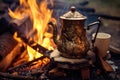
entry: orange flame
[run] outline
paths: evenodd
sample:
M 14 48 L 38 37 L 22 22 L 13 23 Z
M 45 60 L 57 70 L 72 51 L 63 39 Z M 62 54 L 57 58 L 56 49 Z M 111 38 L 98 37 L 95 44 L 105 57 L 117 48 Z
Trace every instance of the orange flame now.
M 47 32 L 48 27 L 48 23 L 52 18 L 52 12 L 51 10 L 47 8 L 47 0 L 44 0 L 39 3 L 36 2 L 36 0 L 20 0 L 20 7 L 18 7 L 13 13 L 9 8 L 9 14 L 12 18 L 19 19 L 23 18 L 25 15 L 29 15 L 31 19 L 31 20 L 33 23 L 33 30 L 37 30 L 37 34 L 35 35 L 34 36 L 33 40 L 44 47 L 45 47 L 50 50 L 53 49 L 54 49 L 52 44 L 53 44 L 52 39 L 52 34 Z M 37 52 L 30 47 L 28 45 L 27 48 L 29 56 L 29 60 L 33 60 L 35 58 L 39 58 L 37 57 L 43 56 L 43 55 Z M 52 2 L 51 0 L 49 1 Z

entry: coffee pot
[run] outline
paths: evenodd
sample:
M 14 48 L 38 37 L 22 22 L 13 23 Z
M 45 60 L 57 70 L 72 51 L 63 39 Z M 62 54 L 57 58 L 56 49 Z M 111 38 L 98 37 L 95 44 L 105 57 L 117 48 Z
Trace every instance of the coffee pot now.
M 60 55 L 64 57 L 71 58 L 80 58 L 86 55 L 86 54 L 90 48 L 90 44 L 88 39 L 86 35 L 86 30 L 84 24 L 87 18 L 87 17 L 82 15 L 81 13 L 77 12 L 75 7 L 73 6 L 72 6 L 70 11 L 61 16 L 60 15 L 61 25 L 61 33 L 59 39 L 57 37 L 58 29 L 57 31 L 57 26 L 52 22 L 48 23 L 51 24 L 53 27 L 53 39 L 55 43 L 57 46 L 58 51 L 60 51 Z

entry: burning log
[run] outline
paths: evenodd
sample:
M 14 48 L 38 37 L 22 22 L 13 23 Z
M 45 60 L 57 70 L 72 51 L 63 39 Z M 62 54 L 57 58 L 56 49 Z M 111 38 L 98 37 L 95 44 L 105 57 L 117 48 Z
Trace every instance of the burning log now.
M 19 27 L 23 25 L 29 18 L 29 16 L 27 15 L 25 16 L 21 19 L 14 19 L 10 21 L 10 25 L 14 26 L 15 27 Z
M 52 52 L 50 51 L 39 44 L 33 40 L 29 40 L 29 37 L 33 35 L 35 32 L 36 34 L 36 30 L 32 30 L 32 28 L 29 16 L 28 15 L 24 16 L 24 18 L 20 19 L 21 20 L 15 19 L 9 22 L 9 25 L 12 27 L 10 31 L 11 31 L 12 34 L 14 34 L 14 32 L 18 32 L 18 37 L 20 37 L 24 43 L 25 43 L 31 47 L 35 50 L 41 53 L 48 53 Z M 27 24 L 28 27 L 29 25 L 28 32 L 24 29 Z M 24 33 L 23 31 L 24 30 Z
M 34 30 L 32 30 L 32 22 L 30 21 L 30 17 L 27 15 L 24 16 L 23 18 L 20 19 L 13 19 L 11 21 L 9 21 L 9 29 L 11 33 L 14 34 L 16 31 L 18 34 L 23 35 L 29 37 L 32 36 L 32 34 L 34 34 Z M 32 31 L 31 30 L 32 30 Z M 32 32 L 33 31 L 33 32 Z
M 9 33 L 4 33 L 4 34 L 0 36 L 0 60 L 1 60 L 8 55 L 13 48 L 17 45 L 17 41 L 14 40 L 12 35 Z
M 44 56 L 41 57 L 28 62 L 22 64 L 8 69 L 8 72 L 12 72 L 17 69 L 20 68 L 25 67 L 23 66 L 28 65 L 34 62 L 42 59 L 46 57 Z
M 42 46 L 33 40 L 30 40 L 25 37 L 21 35 L 19 35 L 23 42 L 25 43 L 35 50 L 40 53 L 43 53 L 44 56 L 49 57 L 50 57 L 50 54 L 48 53 L 50 53 L 54 50 L 49 50 L 46 48 Z
M 28 55 L 27 50 L 24 50 L 24 52 L 22 52 L 18 59 L 16 59 L 18 60 L 14 62 L 13 65 L 14 66 L 16 66 L 20 64 L 25 63 L 28 59 L 29 56 Z
M 0 69 L 1 71 L 5 71 L 10 65 L 16 56 L 20 54 L 21 44 L 19 42 L 8 55 L 0 62 Z

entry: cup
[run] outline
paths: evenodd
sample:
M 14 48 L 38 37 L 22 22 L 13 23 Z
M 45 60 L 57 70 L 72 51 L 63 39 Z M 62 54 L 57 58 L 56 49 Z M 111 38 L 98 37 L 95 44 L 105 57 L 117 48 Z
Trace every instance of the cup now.
M 99 32 L 96 37 L 96 39 L 94 45 L 95 46 L 98 48 L 98 52 L 99 56 L 103 58 L 106 57 L 108 49 L 109 49 L 110 41 L 111 35 L 110 34 L 101 32 L 102 33 Z M 94 38 L 96 33 L 95 33 L 91 36 Z

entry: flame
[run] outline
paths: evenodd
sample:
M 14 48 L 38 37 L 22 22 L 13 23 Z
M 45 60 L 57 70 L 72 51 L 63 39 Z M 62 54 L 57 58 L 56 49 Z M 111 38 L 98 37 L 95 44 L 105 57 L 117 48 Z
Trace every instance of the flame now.
M 47 0 L 43 0 L 39 3 L 37 3 L 37 0 L 20 0 L 20 7 L 16 8 L 16 10 L 14 12 L 9 9 L 9 15 L 13 18 L 17 19 L 21 19 L 24 18 L 25 15 L 29 15 L 31 20 L 33 23 L 33 30 L 37 30 L 37 34 L 34 35 L 33 40 L 44 47 L 50 50 L 53 49 L 54 49 L 53 44 L 52 38 L 52 34 L 47 32 L 48 27 L 48 23 L 52 18 L 52 12 L 51 10 L 47 8 Z M 29 61 L 30 61 L 36 58 L 43 56 L 43 55 L 32 49 L 31 47 L 27 46 L 28 53 L 29 57 Z M 52 0 L 49 1 L 52 3 Z

